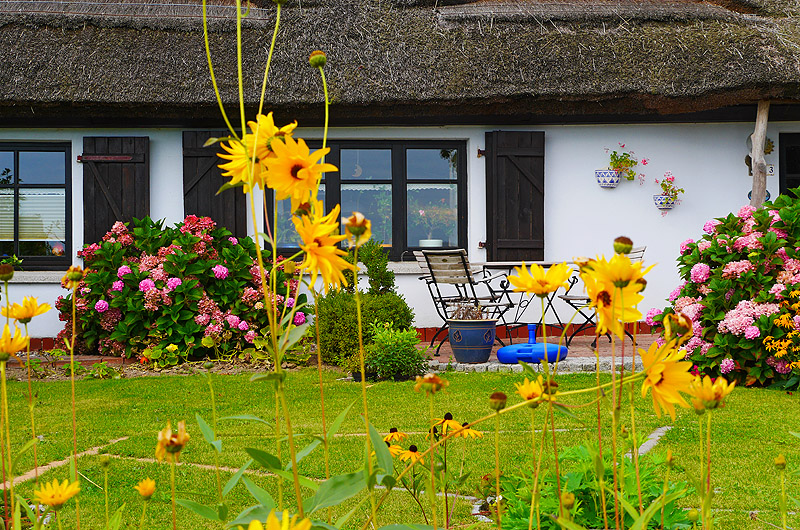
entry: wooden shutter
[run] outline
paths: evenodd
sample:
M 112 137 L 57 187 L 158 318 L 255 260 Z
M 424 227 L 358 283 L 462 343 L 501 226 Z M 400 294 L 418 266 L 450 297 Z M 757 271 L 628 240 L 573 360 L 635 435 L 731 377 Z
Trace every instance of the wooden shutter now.
M 98 242 L 116 221 L 129 222 L 134 218 L 142 218 L 149 215 L 150 196 L 149 187 L 149 137 L 84 137 L 83 153 L 79 159 L 83 164 L 84 177 L 83 181 L 84 193 L 84 244 Z
M 526 131 L 494 131 L 486 134 L 487 241 L 488 261 L 544 260 L 544 132 Z
M 246 237 L 248 233 L 247 220 L 247 199 L 241 188 L 230 189 L 216 195 L 217 190 L 229 179 L 222 176 L 218 164 L 226 162 L 216 155 L 222 150 L 218 144 L 203 148 L 207 138 L 229 136 L 229 131 L 184 131 L 183 136 L 183 171 L 184 211 L 186 215 L 208 216 L 220 226 L 227 227 L 236 237 Z

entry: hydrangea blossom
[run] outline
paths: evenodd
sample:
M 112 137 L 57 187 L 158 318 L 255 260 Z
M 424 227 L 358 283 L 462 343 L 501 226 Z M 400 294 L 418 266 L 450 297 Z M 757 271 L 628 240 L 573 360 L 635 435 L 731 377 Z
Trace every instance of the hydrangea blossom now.
M 690 274 L 691 281 L 695 283 L 703 283 L 707 281 L 710 276 L 711 270 L 710 266 L 704 263 L 696 263 L 692 268 Z
M 734 370 L 735 366 L 735 361 L 731 358 L 726 358 L 721 361 L 720 366 L 720 371 L 723 375 L 729 373 Z
M 219 264 L 212 268 L 212 270 L 216 279 L 221 280 L 227 278 L 229 272 L 227 267 Z
M 128 266 L 127 265 L 123 265 L 118 268 L 117 273 L 118 277 L 121 281 L 125 275 L 132 273 L 132 269 Z
M 112 287 L 110 288 L 114 291 L 122 291 L 124 287 L 124 282 L 120 280 L 119 280 L 112 282 Z
M 707 234 L 712 235 L 716 233 L 716 227 L 722 223 L 716 219 L 711 219 L 705 223 L 703 227 L 703 231 Z
M 753 325 L 746 327 L 744 334 L 746 339 L 751 339 L 751 340 L 759 337 L 760 336 L 760 332 L 759 328 Z
M 166 283 L 167 288 L 171 291 L 173 290 L 182 284 L 182 280 L 180 278 L 174 277 L 169 277 Z
M 155 283 L 150 279 L 145 279 L 139 282 L 139 290 L 146 293 L 147 292 L 155 288 Z
M 306 321 L 306 317 L 304 313 L 302 312 L 296 312 L 293 320 L 294 324 L 298 326 L 304 324 Z
M 109 305 L 107 301 L 101 299 L 96 302 L 94 307 L 95 309 L 98 313 L 102 313 L 106 312 L 109 308 Z
M 249 328 L 249 326 L 247 322 L 243 320 L 238 323 L 238 329 L 241 331 L 247 331 Z
M 694 239 L 687 239 L 680 244 L 680 252 L 681 254 L 685 254 L 689 249 L 689 245 L 694 243 Z
M 756 210 L 757 208 L 751 205 L 743 205 L 737 213 L 737 217 L 744 219 L 750 218 Z
M 225 319 L 228 324 L 231 328 L 236 328 L 240 323 L 240 319 L 237 315 L 230 314 L 225 317 Z

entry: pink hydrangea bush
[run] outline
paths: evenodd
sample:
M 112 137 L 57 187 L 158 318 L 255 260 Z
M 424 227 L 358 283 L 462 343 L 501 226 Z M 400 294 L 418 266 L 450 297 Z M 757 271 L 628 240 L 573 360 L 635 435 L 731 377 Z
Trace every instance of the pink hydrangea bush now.
M 800 331 L 794 326 L 794 317 L 800 315 L 800 304 L 796 304 L 790 293 L 800 291 L 800 200 L 779 196 L 776 201 L 757 208 L 748 205 L 724 218 L 711 219 L 703 225 L 703 233 L 698 240 L 688 239 L 681 244 L 677 261 L 683 282 L 669 296 L 670 305 L 660 313 L 656 310 L 648 313 L 647 320 L 658 325 L 667 313 L 681 312 L 693 321 L 693 336 L 684 346 L 687 357 L 693 361 L 700 373 L 716 376 L 721 374 L 745 384 L 766 384 L 775 379 L 787 379 L 800 358 Z M 798 344 L 797 351 L 778 347 L 796 335 Z
M 100 243 L 92 243 L 77 254 L 83 258 L 87 274 L 76 290 L 77 336 L 76 345 L 79 351 L 136 358 L 143 362 L 151 361 L 158 367 L 172 365 L 188 358 L 199 358 L 209 355 L 239 355 L 249 357 L 258 338 L 268 336 L 268 325 L 254 242 L 249 238 L 236 239 L 226 228 L 218 228 L 210 218 L 190 215 L 181 223 L 169 228 L 149 219 L 135 220 L 132 227 L 117 221 Z M 276 275 L 277 292 L 268 294 L 268 299 L 277 304 L 279 312 L 297 306 L 294 322 L 306 322 L 306 294 L 298 293 L 299 281 L 295 275 L 287 275 L 280 266 L 272 271 Z M 58 299 L 59 318 L 66 323 L 59 335 L 59 341 L 70 336 L 72 293 Z M 265 263 L 269 263 L 268 253 L 264 251 Z

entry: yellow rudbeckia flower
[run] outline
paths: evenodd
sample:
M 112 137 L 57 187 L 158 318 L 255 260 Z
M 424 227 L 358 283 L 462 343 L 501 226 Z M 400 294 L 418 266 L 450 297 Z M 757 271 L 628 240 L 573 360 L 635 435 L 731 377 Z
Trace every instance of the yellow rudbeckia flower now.
M 680 392 L 688 392 L 694 376 L 688 371 L 692 368 L 692 363 L 684 361 L 684 353 L 676 349 L 676 342 L 672 341 L 659 347 L 655 341 L 647 351 L 639 349 L 646 376 L 642 386 L 642 397 L 646 396 L 648 390 L 652 390 L 653 403 L 656 414 L 660 417 L 662 408 L 670 414 L 671 418 L 675 419 L 675 404 L 688 409 L 688 404 L 680 394 Z
M 29 339 L 28 336 L 21 333 L 20 329 L 14 326 L 14 333 L 12 337 L 10 328 L 6 323 L 2 336 L 0 336 L 0 361 L 7 361 L 11 356 L 17 352 L 27 348 Z
M 0 313 L 4 316 L 12 318 L 24 324 L 30 322 L 32 318 L 48 311 L 52 308 L 48 303 L 38 304 L 38 300 L 34 297 L 24 297 L 22 305 L 15 303 L 9 308 L 5 306 L 0 309 Z
M 290 197 L 292 201 L 292 211 L 296 210 L 298 205 L 307 200 L 312 191 L 316 188 L 322 173 L 326 172 L 337 171 L 336 167 L 327 163 L 319 162 L 331 149 L 320 149 L 312 153 L 303 139 L 294 140 L 291 136 L 285 136 L 283 142 L 272 142 L 271 147 L 276 156 L 264 159 L 267 168 L 266 185 L 276 191 L 276 197 L 279 201 Z
M 424 465 L 424 460 L 421 454 L 415 445 L 411 445 L 408 450 L 404 451 L 398 456 L 401 461 L 408 461 L 412 464 L 419 463 Z
M 324 289 L 327 293 L 331 287 L 338 288 L 341 284 L 348 285 L 343 274 L 343 270 L 354 269 L 354 266 L 341 258 L 347 253 L 336 245 L 347 236 L 338 234 L 338 226 L 339 206 L 337 205 L 329 214 L 319 218 L 308 216 L 296 217 L 292 220 L 301 239 L 300 246 L 305 253 L 304 260 L 298 267 L 308 271 L 311 276 L 310 281 L 313 286 L 318 275 L 322 276 Z M 321 202 L 317 200 L 317 207 L 314 211 L 321 212 L 322 208 Z
M 298 521 L 298 515 L 290 517 L 288 511 L 283 511 L 280 520 L 275 514 L 275 509 L 269 513 L 265 526 L 260 521 L 256 520 L 251 521 L 248 526 L 248 530 L 310 530 L 311 526 L 311 521 L 306 518 Z M 241 526 L 237 526 L 239 530 L 243 530 Z
M 140 495 L 144 500 L 149 500 L 155 492 L 156 486 L 155 481 L 149 478 L 145 478 L 137 484 L 134 488 Z
M 565 263 L 557 264 L 546 269 L 538 264 L 532 264 L 528 270 L 523 260 L 522 266 L 515 268 L 517 276 L 512 275 L 508 277 L 509 282 L 513 285 L 515 292 L 523 292 L 543 297 L 561 287 L 567 287 L 567 282 L 573 272 L 572 268 Z
M 163 430 L 158 433 L 158 440 L 155 454 L 156 458 L 159 462 L 163 461 L 165 457 L 171 462 L 179 462 L 181 452 L 184 447 L 190 438 L 185 428 L 185 421 L 178 422 L 178 431 L 173 433 L 171 424 L 168 420 L 167 426 Z
M 624 332 L 624 322 L 637 322 L 643 316 L 636 307 L 644 298 L 633 283 L 623 288 L 616 288 L 612 285 L 599 281 L 594 276 L 582 275 L 587 294 L 591 301 L 590 305 L 595 309 L 597 317 L 597 334 L 602 335 L 610 331 L 622 339 Z
M 696 411 L 701 413 L 707 410 L 711 410 L 724 407 L 725 403 L 725 399 L 733 390 L 735 386 L 735 382 L 729 384 L 725 378 L 721 377 L 716 378 L 713 382 L 709 376 L 700 377 L 696 376 L 692 381 L 689 387 L 689 393 L 692 397 L 692 403 Z
M 58 480 L 54 480 L 50 483 L 46 483 L 39 489 L 34 491 L 34 498 L 37 502 L 48 506 L 57 511 L 71 498 L 78 494 L 80 490 L 79 484 L 77 481 L 70 483 L 66 479 L 60 485 Z
M 405 433 L 401 432 L 396 428 L 394 427 L 390 429 L 389 434 L 383 437 L 383 441 L 387 442 L 402 441 L 409 436 Z
M 264 189 L 264 167 L 261 160 L 256 155 L 255 164 L 253 160 L 255 137 L 251 134 L 247 134 L 240 140 L 231 140 L 227 144 L 223 142 L 219 144 L 227 154 L 218 153 L 217 156 L 230 162 L 218 165 L 223 171 L 222 176 L 231 177 L 230 184 L 243 183 L 243 192 L 247 193 L 257 185 Z
M 257 115 L 256 120 L 247 122 L 248 125 L 255 139 L 255 152 L 258 159 L 262 161 L 267 158 L 276 156 L 271 146 L 274 140 L 281 142 L 287 137 L 292 135 L 294 130 L 298 126 L 296 121 L 279 128 L 274 124 L 273 113 L 269 112 L 266 116 L 262 114 Z

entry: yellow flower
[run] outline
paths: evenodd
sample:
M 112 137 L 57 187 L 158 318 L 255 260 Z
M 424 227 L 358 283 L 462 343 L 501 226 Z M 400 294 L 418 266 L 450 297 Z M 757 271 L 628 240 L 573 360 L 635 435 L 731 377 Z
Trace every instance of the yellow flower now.
M 453 437 L 461 437 L 466 438 L 468 437 L 473 439 L 478 438 L 483 438 L 483 433 L 468 427 L 469 423 L 465 422 L 462 425 L 462 430 L 456 433 Z
M 367 242 L 371 236 L 371 221 L 365 217 L 361 212 L 353 212 L 352 216 L 345 219 L 346 232 L 352 236 L 347 238 L 351 246 L 360 246 Z
M 4 316 L 12 318 L 24 324 L 30 322 L 32 318 L 48 311 L 52 308 L 48 303 L 38 304 L 38 300 L 34 297 L 24 297 L 22 305 L 15 303 L 9 308 L 5 306 L 0 309 L 0 313 Z
M 337 205 L 329 214 L 317 219 L 307 216 L 292 218 L 302 242 L 300 246 L 305 253 L 304 261 L 298 266 L 302 269 L 309 271 L 311 276 L 310 283 L 314 284 L 318 274 L 322 276 L 324 289 L 327 293 L 330 287 L 338 288 L 341 284 L 348 285 L 342 271 L 355 268 L 341 257 L 347 253 L 336 245 L 347 236 L 337 234 L 338 226 L 339 205 Z M 317 201 L 318 211 L 322 211 L 321 201 Z
M 387 442 L 402 441 L 409 436 L 405 433 L 401 432 L 396 428 L 394 427 L 390 429 L 389 434 L 383 437 L 383 441 Z
M 444 418 L 435 418 L 434 427 L 441 426 L 441 434 L 446 436 L 448 429 L 453 431 L 461 429 L 462 425 L 457 422 L 453 418 L 452 414 L 448 412 L 444 416 Z
M 178 350 L 178 346 L 174 344 L 170 344 L 165 348 L 168 352 L 173 353 L 177 350 Z
M 722 377 L 718 377 L 714 381 L 708 376 L 701 378 L 697 375 L 692 381 L 689 387 L 689 393 L 692 397 L 692 403 L 696 411 L 700 413 L 705 411 L 724 407 L 724 401 L 727 395 L 731 393 L 735 386 L 735 382 L 729 384 L 727 380 Z
M 389 451 L 392 457 L 396 457 L 404 451 L 402 447 L 398 445 L 391 444 L 388 442 L 386 442 Z
M 408 450 L 404 451 L 400 453 L 399 458 L 402 461 L 410 461 L 411 465 L 419 462 L 424 465 L 424 461 L 420 453 L 415 445 L 410 445 Z
M 654 264 L 642 271 L 642 264 L 640 261 L 632 262 L 628 256 L 623 254 L 615 254 L 609 261 L 601 256 L 594 260 L 590 260 L 588 264 L 582 269 L 581 273 L 592 276 L 598 281 L 612 285 L 618 288 L 624 288 L 633 285 L 636 293 L 644 290 L 646 283 L 642 277 L 651 270 Z
M 34 499 L 39 503 L 49 506 L 54 510 L 58 510 L 71 498 L 78 494 L 80 490 L 79 483 L 76 481 L 70 484 L 68 480 L 64 480 L 60 485 L 58 480 L 54 480 L 50 483 L 45 483 L 40 490 L 34 490 Z
M 177 433 L 173 433 L 170 422 L 168 422 L 166 427 L 158 433 L 158 440 L 155 457 L 159 462 L 163 461 L 165 457 L 171 462 L 179 462 L 180 454 L 185 445 L 188 441 L 190 437 L 186 432 L 185 427 L 185 421 L 178 422 L 178 429 Z
M 292 135 L 294 130 L 297 126 L 297 121 L 279 128 L 275 126 L 272 111 L 266 115 L 261 114 L 257 115 L 256 121 L 249 121 L 247 124 L 251 130 L 255 139 L 257 135 L 256 146 L 256 155 L 262 163 L 267 157 L 276 157 L 271 145 L 275 141 L 282 141 L 287 137 Z
M 689 406 L 679 392 L 687 392 L 693 377 L 689 372 L 692 364 L 683 360 L 684 354 L 675 348 L 676 343 L 671 341 L 660 347 L 655 341 L 647 351 L 639 349 L 646 376 L 642 386 L 642 397 L 646 396 L 648 389 L 652 389 L 653 403 L 656 414 L 660 417 L 662 408 L 669 413 L 673 420 L 675 419 L 675 409 L 673 405 L 677 404 L 685 408 Z
M 536 381 L 531 381 L 526 377 L 522 384 L 514 383 L 517 389 L 516 393 L 520 395 L 524 399 L 528 401 L 532 401 L 531 406 L 538 406 L 539 401 L 555 399 L 547 392 L 543 378 L 540 374 Z
M 311 526 L 311 520 L 304 518 L 298 522 L 298 516 L 296 515 L 290 518 L 288 511 L 283 511 L 282 515 L 280 519 L 275 515 L 275 509 L 269 513 L 265 526 L 260 521 L 256 520 L 251 521 L 248 526 L 248 530 L 310 530 Z M 238 526 L 239 530 L 243 530 L 241 526 Z
M 10 327 L 6 323 L 2 336 L 0 336 L 0 361 L 7 361 L 11 356 L 17 352 L 27 348 L 29 339 L 27 335 L 22 335 L 20 329 L 15 326 L 14 329 L 14 334 L 12 337 Z
M 309 193 L 316 188 L 322 173 L 332 171 L 338 171 L 336 167 L 327 163 L 318 163 L 329 152 L 329 148 L 321 149 L 311 153 L 304 140 L 299 138 L 296 143 L 292 137 L 286 136 L 283 142 L 272 142 L 271 147 L 276 156 L 265 159 L 265 163 L 267 167 L 266 182 L 267 186 L 276 191 L 276 199 L 281 200 L 291 196 L 293 212 L 301 202 L 308 200 Z
M 221 158 L 230 161 L 217 166 L 224 171 L 222 175 L 226 177 L 231 177 L 230 184 L 244 183 L 243 192 L 248 193 L 255 185 L 259 185 L 263 190 L 264 184 L 264 167 L 257 156 L 255 160 L 255 164 L 253 164 L 254 140 L 254 136 L 250 134 L 246 134 L 242 140 L 233 139 L 227 144 L 223 142 L 219 145 L 229 154 L 216 154 Z
M 433 394 L 445 388 L 449 385 L 449 382 L 439 377 L 434 373 L 428 373 L 423 376 L 416 376 L 414 391 L 418 392 L 423 389 L 427 394 Z
M 137 483 L 139 484 L 133 488 L 142 496 L 143 500 L 149 500 L 154 493 L 156 486 L 155 481 L 149 478 L 147 478 Z
M 587 294 L 591 301 L 591 306 L 595 309 L 597 317 L 597 333 L 600 335 L 611 332 L 622 338 L 624 333 L 624 322 L 637 322 L 643 314 L 635 307 L 643 300 L 643 296 L 639 294 L 634 285 L 630 284 L 624 288 L 616 288 L 612 285 L 598 281 L 594 276 L 582 274 Z
M 545 270 L 542 266 L 533 263 L 528 271 L 523 260 L 522 266 L 515 269 L 519 276 L 508 276 L 509 281 L 514 287 L 514 292 L 523 292 L 543 297 L 561 287 L 567 287 L 567 282 L 573 272 L 572 268 L 565 263 L 554 265 Z
M 63 287 L 70 290 L 77 288 L 84 275 L 84 270 L 79 266 L 70 266 L 67 271 L 61 282 Z

